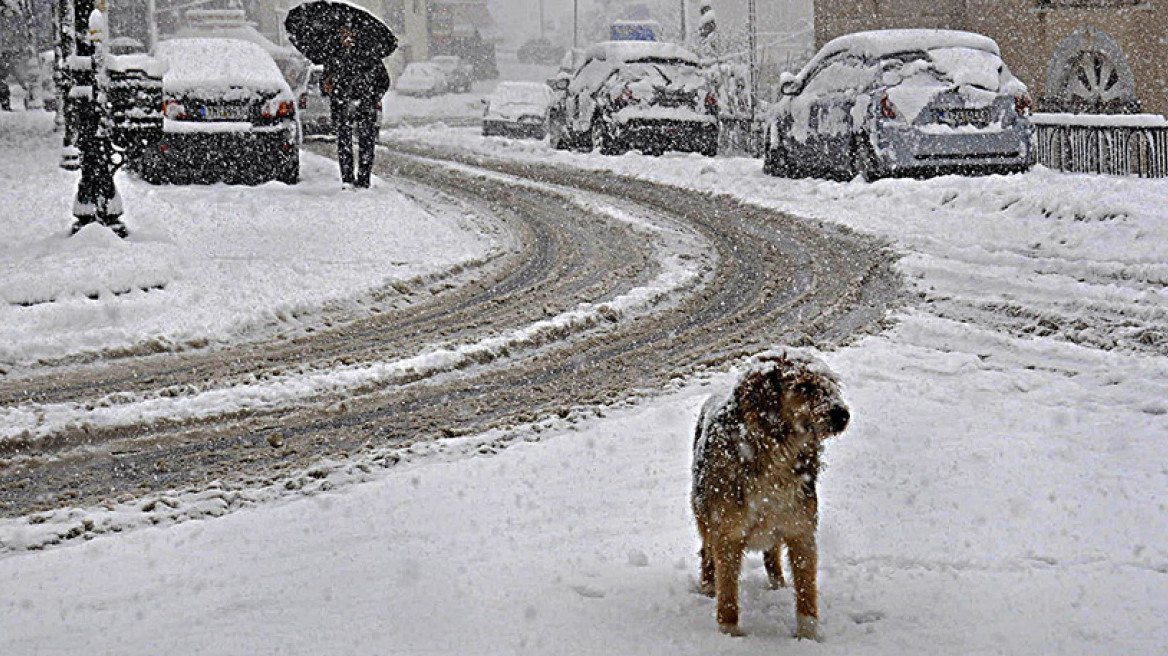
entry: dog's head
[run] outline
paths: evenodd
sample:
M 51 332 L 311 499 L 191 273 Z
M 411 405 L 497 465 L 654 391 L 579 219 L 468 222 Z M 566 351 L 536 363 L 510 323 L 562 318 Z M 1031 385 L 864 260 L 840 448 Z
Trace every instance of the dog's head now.
M 850 413 L 843 401 L 835 375 L 821 360 L 799 351 L 783 350 L 756 356 L 737 388 L 740 407 L 753 416 L 763 430 L 773 435 L 803 439 L 822 440 L 845 431 L 850 419 Z

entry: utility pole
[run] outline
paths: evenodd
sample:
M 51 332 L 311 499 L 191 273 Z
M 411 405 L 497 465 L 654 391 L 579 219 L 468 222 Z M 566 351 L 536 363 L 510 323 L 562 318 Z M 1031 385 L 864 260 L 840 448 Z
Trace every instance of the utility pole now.
M 579 47 L 578 40 L 578 28 L 579 0 L 573 0 L 573 49 L 577 49 Z
M 686 0 L 679 0 L 680 6 L 680 37 L 679 42 L 684 46 L 687 42 L 687 32 L 686 9 Z
M 749 99 L 750 127 L 751 140 L 750 147 L 752 155 L 755 151 L 755 146 L 753 142 L 754 128 L 757 118 L 756 113 L 757 107 L 758 85 L 757 38 L 757 0 L 748 0 L 748 19 L 749 77 Z

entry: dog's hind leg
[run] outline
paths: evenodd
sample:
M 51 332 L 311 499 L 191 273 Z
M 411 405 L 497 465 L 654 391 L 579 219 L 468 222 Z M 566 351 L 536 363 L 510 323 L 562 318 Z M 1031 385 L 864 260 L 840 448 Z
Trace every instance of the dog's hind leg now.
M 704 543 L 699 553 L 701 561 L 700 570 L 699 592 L 704 595 L 710 597 L 715 596 L 715 567 L 712 550 Z
M 716 616 L 720 631 L 733 636 L 744 635 L 738 626 L 739 618 L 739 579 L 745 544 L 740 540 L 720 538 L 713 539 L 715 574 L 716 602 Z
M 764 564 L 768 577 L 769 584 L 772 589 L 778 589 L 786 586 L 786 582 L 782 571 L 781 560 L 782 540 L 776 542 L 775 546 L 771 549 L 764 552 L 763 557 Z
M 815 535 L 786 540 L 794 583 L 796 600 L 797 622 L 796 638 L 818 640 L 817 575 L 817 552 Z

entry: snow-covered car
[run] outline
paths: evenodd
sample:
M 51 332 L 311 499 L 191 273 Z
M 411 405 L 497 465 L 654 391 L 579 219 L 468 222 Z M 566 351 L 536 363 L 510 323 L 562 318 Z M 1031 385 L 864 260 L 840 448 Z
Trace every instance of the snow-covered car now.
M 565 48 L 552 43 L 549 39 L 541 37 L 524 42 L 516 52 L 517 60 L 521 63 L 547 65 L 557 65 L 565 55 Z
M 485 100 L 485 107 L 482 125 L 482 136 L 505 135 L 513 135 L 524 136 L 536 139 L 542 139 L 546 136 L 549 108 L 552 96 L 550 88 L 545 83 L 505 81 L 499 83 L 494 90 Z
M 401 95 L 410 96 L 428 97 L 442 94 L 448 91 L 449 85 L 444 72 L 441 67 L 429 62 L 413 62 L 406 66 L 399 77 L 395 86 L 396 92 Z
M 155 56 L 169 66 L 163 76 L 163 128 L 161 140 L 144 154 L 139 165 L 143 178 L 153 182 L 188 180 L 257 183 L 273 178 L 291 185 L 298 181 L 300 135 L 296 115 L 296 100 L 276 63 L 260 46 L 242 40 L 219 38 L 181 38 L 159 42 Z
M 764 148 L 764 171 L 773 175 L 813 174 L 870 178 L 888 175 L 916 175 L 943 172 L 1023 171 L 1033 165 L 1035 157 L 1031 119 L 1032 101 L 1025 85 L 1014 76 L 1002 60 L 998 46 L 991 38 L 967 32 L 940 30 L 888 30 L 849 34 L 827 43 L 797 75 L 781 75 L 781 95 L 768 117 Z
M 310 68 L 303 86 L 298 93 L 298 111 L 302 129 L 304 134 L 332 134 L 331 114 L 329 100 L 321 91 L 321 80 L 323 76 L 323 66 L 315 65 Z
M 568 82 L 561 108 L 554 112 L 557 121 L 564 122 L 553 127 L 553 147 L 564 148 L 573 146 L 583 149 L 594 148 L 605 154 L 617 154 L 630 149 L 656 154 L 669 150 L 697 151 L 710 156 L 716 154 L 718 135 L 718 105 L 716 96 L 702 72 L 697 56 L 677 44 L 642 41 L 610 41 L 593 45 L 586 51 L 583 62 Z
M 470 92 L 474 79 L 474 68 L 460 57 L 452 55 L 444 55 L 431 58 L 430 62 L 441 68 L 446 75 L 449 91 L 465 93 Z

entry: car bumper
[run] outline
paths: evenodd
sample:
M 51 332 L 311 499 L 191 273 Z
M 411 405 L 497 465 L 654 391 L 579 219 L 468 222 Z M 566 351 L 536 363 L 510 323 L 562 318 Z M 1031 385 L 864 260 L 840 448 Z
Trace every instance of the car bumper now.
M 296 152 L 298 147 L 297 129 L 292 126 L 267 128 L 255 131 L 225 132 L 163 132 L 159 141 L 142 154 L 141 167 L 172 173 L 193 173 L 211 179 L 227 178 L 240 171 L 272 170 L 285 158 Z
M 316 116 L 301 116 L 301 124 L 304 134 L 331 134 L 334 132 L 330 116 L 326 115 Z
M 1000 130 L 944 133 L 931 133 L 910 129 L 882 130 L 876 132 L 875 151 L 878 168 L 890 173 L 909 173 L 922 170 L 937 171 L 956 171 L 1012 169 L 1024 169 L 1035 164 L 1034 129 L 1028 125 L 1018 125 Z
M 513 135 L 541 139 L 547 134 L 547 127 L 545 123 L 537 123 L 522 121 L 488 120 L 483 120 L 484 133 Z
M 692 151 L 700 151 L 712 141 L 716 143 L 718 131 L 717 123 L 701 121 L 686 121 L 651 119 L 631 119 L 616 126 L 614 136 L 632 149 L 658 149 Z

